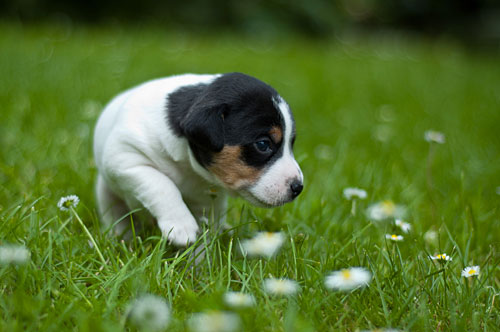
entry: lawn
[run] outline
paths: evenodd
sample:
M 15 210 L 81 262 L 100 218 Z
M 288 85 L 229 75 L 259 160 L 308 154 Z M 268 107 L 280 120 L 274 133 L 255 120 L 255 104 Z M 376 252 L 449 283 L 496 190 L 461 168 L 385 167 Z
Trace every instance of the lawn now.
M 198 35 L 165 31 L 152 27 L 82 27 L 69 24 L 25 26 L 15 23 L 1 23 L 0 34 L 0 245 L 24 245 L 31 255 L 24 264 L 3 262 L 0 266 L 0 331 L 119 331 L 133 327 L 128 311 L 134 299 L 149 293 L 167 300 L 171 311 L 168 331 L 186 331 L 193 313 L 212 311 L 235 312 L 241 324 L 237 331 L 351 331 L 380 328 L 420 331 L 495 331 L 500 324 L 500 56 L 466 49 L 449 41 L 429 41 L 397 35 L 344 37 L 329 41 L 314 41 L 298 38 L 254 38 L 223 34 Z M 295 202 L 276 209 L 258 209 L 239 199 L 230 199 L 228 219 L 234 230 L 217 238 L 210 227 L 200 241 L 207 244 L 206 258 L 194 268 L 192 249 L 176 251 L 161 240 L 159 230 L 144 231 L 128 242 L 113 238 L 99 224 L 93 192 L 96 171 L 91 151 L 93 127 L 103 105 L 122 90 L 149 79 L 185 72 L 208 73 L 232 71 L 246 72 L 273 85 L 288 102 L 295 114 L 297 129 L 295 155 L 305 175 L 305 189 Z M 252 258 L 242 255 L 241 243 L 259 231 L 281 231 L 285 238 L 282 249 L 272 258 Z M 346 292 L 326 288 L 324 279 L 331 271 L 360 266 L 372 272 L 369 285 Z M 393 217 L 376 222 L 366 211 L 372 204 L 389 200 L 405 208 L 404 220 L 413 226 L 408 234 L 395 226 Z M 291 296 L 274 296 L 264 291 L 263 280 L 272 277 L 295 279 L 301 290 Z M 222 299 L 228 290 L 254 294 L 255 306 L 244 309 L 231 309 Z M 341 194 L 346 186 L 366 189 L 368 198 L 353 203 Z M 59 198 L 72 194 L 81 198 L 77 208 L 67 212 L 57 209 Z M 446 135 L 444 144 L 426 142 L 423 134 L 431 128 Z M 462 268 L 480 265 L 480 276 L 461 277 Z M 429 255 L 448 253 L 452 261 L 430 260 Z M 404 235 L 403 241 L 393 242 L 385 234 Z

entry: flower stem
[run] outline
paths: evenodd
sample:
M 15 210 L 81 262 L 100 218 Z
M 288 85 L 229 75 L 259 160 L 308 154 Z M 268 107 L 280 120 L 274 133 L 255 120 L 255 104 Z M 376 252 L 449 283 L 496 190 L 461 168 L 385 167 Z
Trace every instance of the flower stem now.
M 431 210 L 432 216 L 435 220 L 436 216 L 436 210 L 437 208 L 436 203 L 434 197 L 434 186 L 432 172 L 432 165 L 434 157 L 435 151 L 435 144 L 431 142 L 429 146 L 429 151 L 427 156 L 426 165 L 426 180 L 427 188 L 429 196 L 431 203 Z
M 85 225 L 79 216 L 76 212 L 73 207 L 70 207 L 71 210 L 74 215 L 80 224 L 94 246 L 95 249 L 100 259 L 105 266 L 107 264 L 97 244 Z
M 352 202 L 351 211 L 351 213 L 354 217 L 356 214 L 356 199 L 353 199 Z

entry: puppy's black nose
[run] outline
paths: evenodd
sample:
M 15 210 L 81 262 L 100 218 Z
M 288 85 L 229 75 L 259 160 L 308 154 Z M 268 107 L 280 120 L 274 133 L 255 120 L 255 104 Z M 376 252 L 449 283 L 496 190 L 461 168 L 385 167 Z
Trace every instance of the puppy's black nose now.
M 303 190 L 303 186 L 302 182 L 298 180 L 294 180 L 291 184 L 290 187 L 292 195 L 293 198 L 297 197 L 302 191 Z

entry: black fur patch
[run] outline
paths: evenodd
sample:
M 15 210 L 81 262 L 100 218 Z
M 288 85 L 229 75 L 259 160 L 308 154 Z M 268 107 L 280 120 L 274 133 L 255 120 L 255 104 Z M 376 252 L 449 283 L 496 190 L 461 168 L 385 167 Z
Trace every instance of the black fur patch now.
M 180 137 L 184 136 L 183 130 L 181 128 L 180 124 L 197 98 L 207 86 L 207 84 L 199 84 L 195 85 L 185 86 L 178 89 L 169 95 L 167 99 L 167 103 L 168 111 L 167 115 L 168 123 L 176 135 Z
M 283 142 L 279 142 L 278 146 L 273 143 L 272 148 L 272 154 L 261 154 L 255 146 L 255 142 L 269 137 L 269 132 L 273 126 L 279 126 L 284 132 L 284 122 L 279 111 L 272 100 L 277 98 L 278 94 L 272 87 L 257 79 L 241 73 L 230 73 L 222 75 L 209 84 L 201 84 L 182 87 L 168 96 L 167 105 L 168 112 L 167 116 L 168 122 L 175 134 L 181 137 L 186 137 L 195 156 L 200 164 L 206 167 L 210 165 L 213 154 L 221 151 L 224 145 L 237 146 L 242 146 L 242 159 L 246 164 L 259 168 L 269 165 L 283 154 Z

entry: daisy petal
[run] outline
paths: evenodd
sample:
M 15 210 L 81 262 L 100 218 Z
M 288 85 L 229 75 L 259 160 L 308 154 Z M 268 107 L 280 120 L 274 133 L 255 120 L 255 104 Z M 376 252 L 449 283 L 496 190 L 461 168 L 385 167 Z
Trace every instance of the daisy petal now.
M 326 277 L 325 281 L 325 285 L 327 288 L 342 291 L 348 291 L 357 288 L 365 286 L 371 281 L 371 273 L 367 269 L 360 267 L 351 267 L 351 268 L 335 271 Z

